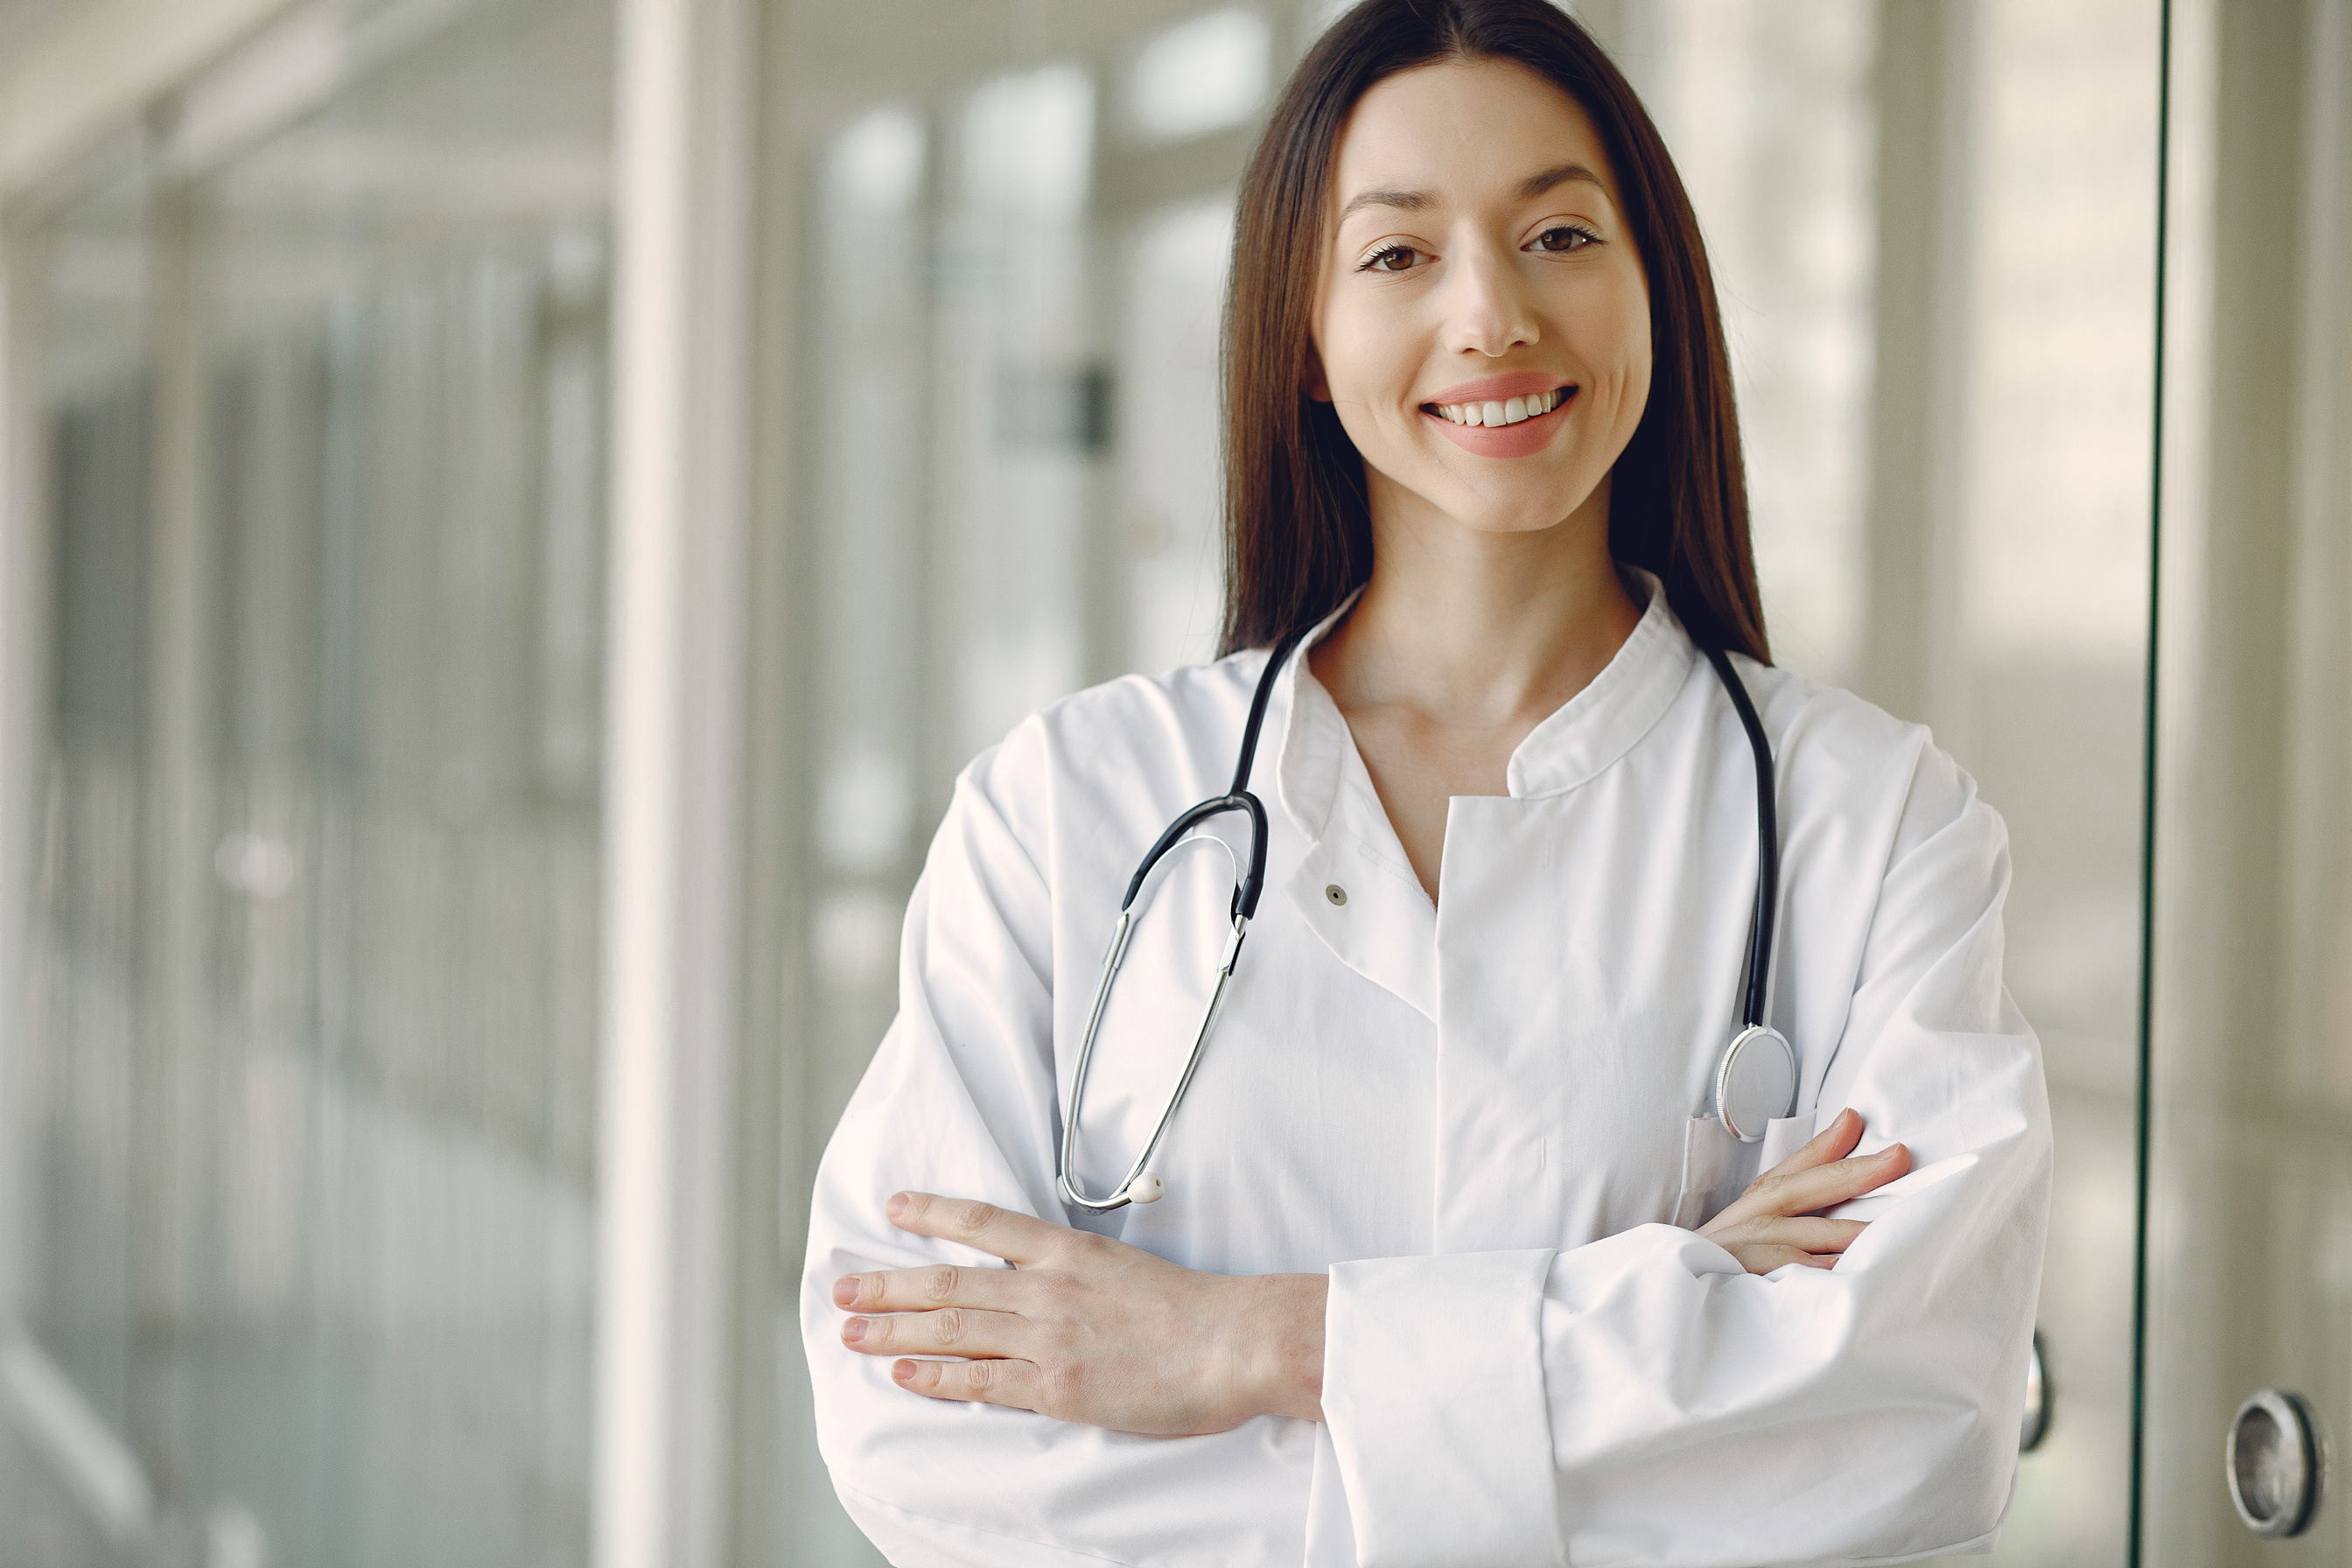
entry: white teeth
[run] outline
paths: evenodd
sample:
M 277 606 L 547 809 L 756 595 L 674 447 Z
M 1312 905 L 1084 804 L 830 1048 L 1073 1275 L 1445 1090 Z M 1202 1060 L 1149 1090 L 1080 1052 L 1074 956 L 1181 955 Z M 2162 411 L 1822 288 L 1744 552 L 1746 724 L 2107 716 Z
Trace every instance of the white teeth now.
M 1435 412 L 1449 422 L 1472 427 L 1492 427 L 1517 423 L 1549 413 L 1562 405 L 1568 389 L 1557 388 L 1545 393 L 1498 401 L 1434 405 Z

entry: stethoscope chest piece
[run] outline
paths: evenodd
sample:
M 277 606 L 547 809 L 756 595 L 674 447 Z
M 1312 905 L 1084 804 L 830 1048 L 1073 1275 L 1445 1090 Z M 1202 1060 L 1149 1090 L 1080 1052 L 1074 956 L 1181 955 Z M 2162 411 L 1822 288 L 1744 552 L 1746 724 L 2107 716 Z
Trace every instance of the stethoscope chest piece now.
M 1743 1143 L 1761 1141 L 1770 1120 L 1787 1117 L 1794 1103 L 1797 1088 L 1797 1066 L 1793 1050 L 1787 1040 L 1771 1027 L 1760 1025 L 1745 1027 L 1725 1050 L 1717 1073 L 1716 1101 L 1724 1127 Z

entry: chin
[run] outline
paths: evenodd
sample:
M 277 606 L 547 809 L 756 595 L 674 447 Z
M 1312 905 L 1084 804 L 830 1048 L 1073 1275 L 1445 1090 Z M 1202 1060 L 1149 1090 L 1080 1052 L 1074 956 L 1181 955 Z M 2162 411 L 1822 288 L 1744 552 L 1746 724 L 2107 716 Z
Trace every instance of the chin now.
M 1432 497 L 1433 504 L 1457 525 L 1479 533 L 1502 534 L 1535 533 L 1558 527 L 1571 519 L 1592 496 L 1594 487 L 1562 484 L 1544 487 L 1531 493 L 1506 497 L 1456 494 L 1442 500 Z

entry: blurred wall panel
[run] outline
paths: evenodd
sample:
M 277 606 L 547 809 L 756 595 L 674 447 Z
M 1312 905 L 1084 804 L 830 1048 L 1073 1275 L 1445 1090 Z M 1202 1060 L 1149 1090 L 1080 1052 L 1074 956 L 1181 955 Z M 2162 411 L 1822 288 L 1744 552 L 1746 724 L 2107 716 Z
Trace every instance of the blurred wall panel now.
M 2344 1564 L 2352 1555 L 2340 1447 L 2324 1450 L 2316 1511 L 2299 1535 L 2265 1541 L 2247 1528 L 2226 1484 L 2221 1454 L 2243 1400 L 2264 1387 L 2297 1394 L 2328 1446 L 2352 1432 L 2352 713 L 2344 696 L 2352 657 L 2343 608 L 2352 578 L 2352 13 L 2335 0 L 2250 6 L 2182 1 L 2173 7 L 2158 731 L 2150 1070 L 2145 1560 L 2153 1563 Z M 2252 1441 L 2241 1448 L 2243 1482 L 2260 1479 Z M 2258 1486 L 2248 1485 L 2249 1511 L 2264 1511 Z
M 609 8 L 592 0 L 487 0 L 448 6 L 327 4 L 300 9 L 171 96 L 119 153 L 55 183 L 11 255 L 41 258 L 16 307 L 36 318 L 50 560 L 50 783 L 25 1046 L 33 1100 L 29 1326 L 39 1347 L 135 1458 L 160 1504 L 145 1550 L 241 1563 L 578 1563 L 587 1555 L 599 915 L 611 38 Z

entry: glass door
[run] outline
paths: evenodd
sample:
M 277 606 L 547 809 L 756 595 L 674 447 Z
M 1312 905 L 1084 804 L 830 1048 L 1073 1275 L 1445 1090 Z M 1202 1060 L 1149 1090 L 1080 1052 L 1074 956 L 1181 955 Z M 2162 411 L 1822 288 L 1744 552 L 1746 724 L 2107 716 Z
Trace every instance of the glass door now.
M 2344 608 L 2352 593 L 2352 16 L 2342 5 L 2215 5 L 2177 0 L 2173 8 L 2163 485 L 2155 759 L 2141 1559 L 2154 1564 L 2352 1563 L 2352 1511 L 2329 1465 L 2352 1434 L 2352 639 Z

